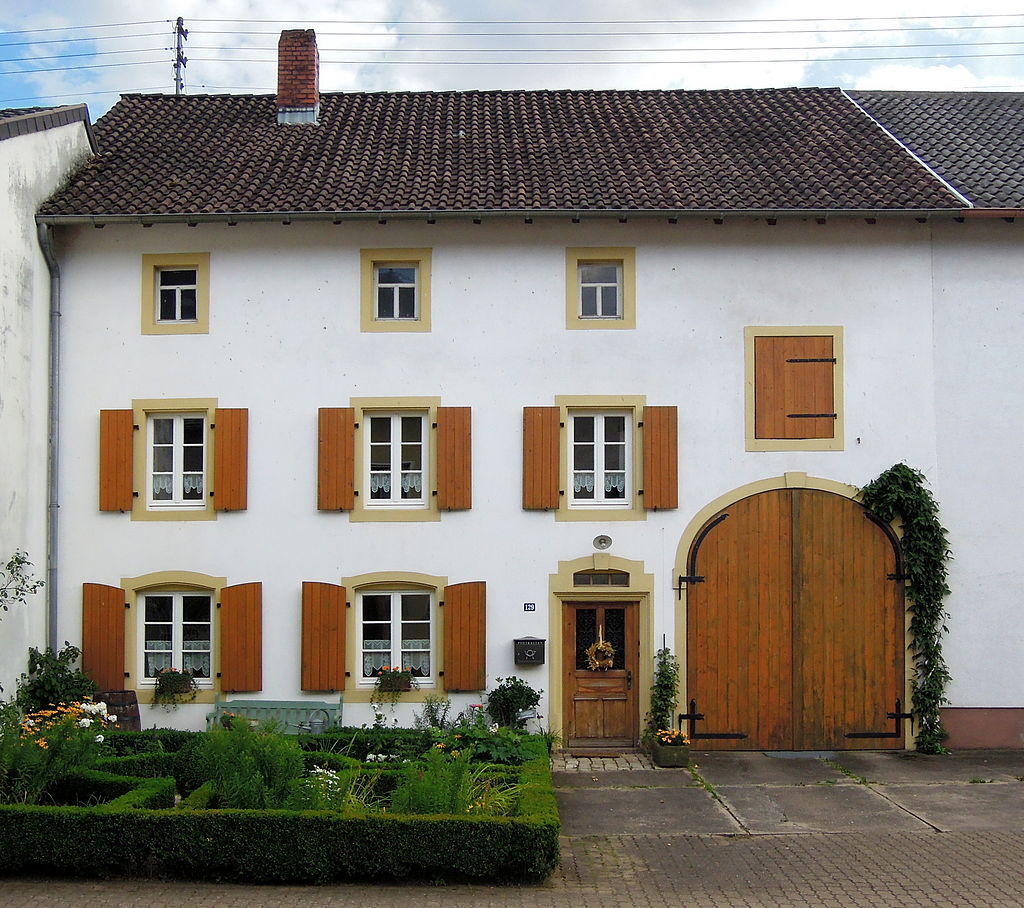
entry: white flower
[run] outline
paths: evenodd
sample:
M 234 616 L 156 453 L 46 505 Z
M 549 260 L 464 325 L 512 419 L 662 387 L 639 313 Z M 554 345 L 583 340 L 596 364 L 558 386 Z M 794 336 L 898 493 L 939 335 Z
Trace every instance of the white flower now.
M 104 740 L 104 736 L 101 734 L 99 734 L 95 736 L 94 741 L 97 743 L 102 743 Z
M 490 726 L 489 731 L 493 734 L 497 733 L 499 731 L 499 727 L 498 723 L 494 723 Z
M 83 718 L 78 721 L 78 727 L 83 728 L 87 728 L 91 725 L 93 720 L 88 718 Z
M 113 724 L 117 723 L 118 717 L 112 714 L 108 714 L 106 717 L 106 722 Z

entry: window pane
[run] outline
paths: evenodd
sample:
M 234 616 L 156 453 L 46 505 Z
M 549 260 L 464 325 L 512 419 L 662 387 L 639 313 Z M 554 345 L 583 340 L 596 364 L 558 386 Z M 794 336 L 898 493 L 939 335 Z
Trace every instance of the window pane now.
M 161 269 L 159 273 L 161 287 L 183 286 L 196 285 L 196 273 L 195 269 Z
M 168 418 L 157 418 L 153 420 L 153 436 L 155 444 L 171 444 L 173 441 L 173 420 Z
M 595 468 L 594 459 L 594 445 L 574 445 L 574 461 L 573 466 L 575 470 L 580 470 L 591 471 Z
M 176 309 L 176 291 L 172 289 L 162 289 L 160 292 L 159 313 L 158 318 L 161 320 L 174 320 L 177 314 Z
M 613 286 L 601 287 L 601 315 L 607 317 L 615 317 L 618 313 L 617 298 L 618 296 L 617 287 Z
M 415 266 L 379 266 L 378 270 L 378 284 L 415 284 L 416 278 L 416 270 Z
M 185 445 L 194 444 L 202 444 L 204 440 L 204 420 L 200 417 L 187 417 L 183 419 L 183 441 Z
M 171 473 L 173 465 L 173 449 L 169 447 L 155 447 L 153 451 L 153 471 L 156 473 Z
M 195 678 L 211 678 L 211 658 L 209 653 L 188 653 L 183 655 L 182 660 L 183 670 L 190 671 Z
M 364 624 L 363 634 L 366 647 L 375 649 L 384 648 L 386 647 L 372 646 L 368 645 L 374 641 L 386 643 L 388 649 L 390 646 L 391 632 L 389 623 L 382 624 L 372 623 Z
M 575 441 L 586 442 L 594 440 L 594 425 L 595 421 L 594 417 L 582 416 L 578 416 L 573 419 L 574 435 Z
M 196 446 L 192 446 L 183 448 L 183 471 L 195 473 L 203 470 L 203 451 L 202 447 Z
M 371 447 L 371 464 L 370 469 L 374 472 L 390 472 L 390 446 L 385 446 L 375 445 Z
M 399 308 L 398 315 L 399 318 L 412 319 L 416 317 L 415 293 L 415 287 L 402 287 L 398 289 Z
M 593 499 L 595 496 L 595 473 L 590 473 L 578 472 L 574 474 L 574 497 L 578 499 Z
M 422 447 L 417 444 L 406 444 L 402 446 L 402 467 L 403 471 L 417 471 L 422 469 Z
M 377 318 L 382 319 L 395 318 L 394 293 L 393 288 L 383 287 L 378 287 L 377 312 Z
M 180 318 L 183 320 L 196 320 L 197 314 L 196 291 L 193 289 L 183 289 L 181 292 L 181 305 Z
M 581 317 L 595 317 L 597 314 L 597 288 L 590 286 L 583 286 L 581 289 Z
M 391 614 L 391 599 L 389 595 L 365 595 L 363 598 L 363 616 L 365 621 L 389 621 Z
M 585 283 L 591 283 L 614 284 L 618 282 L 618 266 L 614 264 L 604 263 L 600 264 L 589 264 L 580 266 L 581 281 Z
M 171 624 L 147 624 L 145 630 L 145 649 L 150 650 L 159 651 L 170 650 L 172 645 L 172 628 Z
M 390 442 L 391 434 L 391 420 L 387 417 L 371 417 L 370 422 L 370 434 L 371 442 Z
M 145 620 L 148 622 L 168 622 L 172 620 L 172 600 L 170 596 L 145 596 Z
M 617 444 L 606 444 L 604 448 L 605 456 L 605 469 L 611 471 L 623 471 L 625 468 L 625 446 Z
M 406 621 L 428 621 L 430 617 L 430 596 L 425 594 L 407 594 L 402 596 L 402 618 Z
M 170 668 L 172 662 L 170 654 L 156 653 L 145 653 L 145 667 L 144 669 L 145 677 L 150 678 L 155 677 L 158 671 L 165 669 Z
M 402 440 L 406 442 L 422 441 L 422 435 L 423 419 L 418 416 L 405 416 L 401 418 L 402 428 Z
M 210 598 L 207 596 L 201 596 L 185 595 L 183 598 L 183 620 L 187 622 L 209 622 L 210 618 Z
M 203 496 L 203 479 L 202 474 L 183 474 L 183 499 L 191 501 L 201 500 Z
M 608 442 L 625 442 L 625 417 L 621 416 L 607 416 L 604 421 L 605 439 Z

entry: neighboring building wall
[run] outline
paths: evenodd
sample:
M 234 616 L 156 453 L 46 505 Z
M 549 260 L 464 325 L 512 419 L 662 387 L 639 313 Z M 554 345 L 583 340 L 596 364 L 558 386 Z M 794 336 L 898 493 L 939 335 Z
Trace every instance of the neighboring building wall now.
M 950 564 L 949 633 L 944 646 L 952 677 L 949 693 L 952 709 L 944 710 L 944 720 L 951 732 L 949 744 L 954 747 L 1024 745 L 1024 696 L 1020 669 L 1024 635 L 1019 615 L 1023 589 L 1019 546 L 1020 517 L 1024 509 L 1024 483 L 1020 480 L 1021 432 L 1017 419 L 1022 388 L 1021 353 L 1024 343 L 1022 224 L 995 218 L 934 226 L 934 314 L 938 472 L 930 478 L 948 531 L 953 558 Z
M 680 604 L 674 589 L 676 547 L 701 508 L 740 486 L 793 471 L 860 486 L 902 459 L 935 477 L 937 469 L 930 226 L 908 221 L 778 222 L 734 218 L 719 226 L 705 220 L 605 222 L 536 219 L 532 225 L 513 220 L 316 224 L 223 225 L 83 228 L 62 230 L 64 296 L 61 616 L 59 638 L 81 641 L 81 583 L 119 584 L 150 572 L 191 570 L 235 583 L 263 581 L 263 696 L 278 699 L 300 697 L 300 592 L 302 581 L 333 581 L 374 572 L 403 571 L 488 584 L 488 683 L 515 672 L 550 695 L 560 684 L 547 667 L 515 669 L 512 638 L 536 635 L 554 645 L 549 580 L 562 562 L 592 554 L 597 534 L 612 536 L 611 555 L 636 563 L 654 580 L 648 646 L 672 645 Z M 679 507 L 632 520 L 562 521 L 521 507 L 523 406 L 552 406 L 559 395 L 644 395 L 648 405 L 676 405 L 679 417 Z M 354 522 L 346 513 L 317 512 L 317 408 L 349 406 L 351 397 L 439 397 L 443 405 L 472 407 L 473 507 L 430 522 Z M 198 521 L 141 521 L 97 510 L 98 412 L 132 406 L 133 399 L 216 397 L 219 406 L 249 408 L 248 509 Z M 842 451 L 746 452 L 744 432 L 744 330 L 746 326 L 842 326 L 844 335 L 845 445 Z M 428 333 L 360 332 L 360 248 L 431 249 L 432 330 Z M 636 247 L 636 329 L 566 330 L 566 249 L 579 247 Z M 143 254 L 210 252 L 209 334 L 144 336 L 139 325 Z M 961 670 L 962 657 L 983 646 L 968 639 L 951 642 L 958 701 L 985 702 L 986 679 Z M 144 722 L 200 727 L 208 706 L 194 704 L 169 715 L 144 708 Z M 1024 703 L 1024 686 L 1007 657 L 1003 693 L 1007 703 Z M 958 563 L 968 563 L 989 544 L 981 538 L 959 542 Z M 370 708 L 347 696 L 345 722 L 370 722 Z M 970 370 L 962 393 L 989 388 L 987 374 Z M 1013 592 L 1003 583 L 992 607 L 1004 615 L 1012 608 Z M 541 709 L 558 729 L 561 706 L 547 695 Z M 641 665 L 641 717 L 652 669 Z M 407 722 L 414 706 L 402 703 L 395 714 Z M 456 696 L 457 708 L 480 697 Z
M 48 346 L 50 295 L 50 275 L 38 243 L 34 215 L 39 206 L 91 152 L 85 122 L 78 122 L 0 139 L 0 271 L 0 558 L 5 561 L 16 548 L 28 552 L 35 576 L 43 577 L 46 569 Z M 27 648 L 46 644 L 45 593 L 32 596 L 28 604 L 0 614 L 0 685 L 10 694 L 15 678 L 25 669 Z

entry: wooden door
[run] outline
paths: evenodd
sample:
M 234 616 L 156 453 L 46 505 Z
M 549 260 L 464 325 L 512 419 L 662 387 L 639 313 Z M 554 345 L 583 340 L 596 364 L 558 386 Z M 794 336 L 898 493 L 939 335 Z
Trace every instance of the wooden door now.
M 704 579 L 687 583 L 687 694 L 705 718 L 697 722 L 696 732 L 719 736 L 697 739 L 698 746 L 721 749 L 803 750 L 902 747 L 902 737 L 848 737 L 874 731 L 891 734 L 897 726 L 887 716 L 904 693 L 903 599 L 894 541 L 860 504 L 834 494 L 811 490 L 776 490 L 744 498 L 707 521 L 691 547 L 687 574 Z
M 564 614 L 563 653 L 566 727 L 566 744 L 572 750 L 594 750 L 627 748 L 636 746 L 639 724 L 636 676 L 638 664 L 638 610 L 635 603 L 587 603 L 567 603 Z M 587 650 L 601 636 L 614 647 L 611 668 L 593 669 L 588 667 Z

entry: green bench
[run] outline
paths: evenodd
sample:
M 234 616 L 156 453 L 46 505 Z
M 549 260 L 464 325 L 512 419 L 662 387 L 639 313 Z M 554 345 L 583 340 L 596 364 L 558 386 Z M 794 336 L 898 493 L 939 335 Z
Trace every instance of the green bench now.
M 291 734 L 314 731 L 318 732 L 341 725 L 344 695 L 340 695 L 337 702 L 305 700 L 293 701 L 261 700 L 223 700 L 218 693 L 215 697 L 213 712 L 207 714 L 207 729 L 219 726 L 223 716 L 231 715 L 257 722 L 274 720 L 280 724 L 284 733 Z

